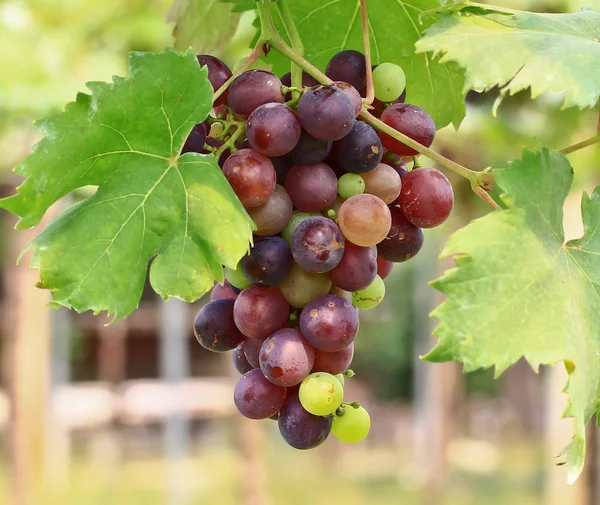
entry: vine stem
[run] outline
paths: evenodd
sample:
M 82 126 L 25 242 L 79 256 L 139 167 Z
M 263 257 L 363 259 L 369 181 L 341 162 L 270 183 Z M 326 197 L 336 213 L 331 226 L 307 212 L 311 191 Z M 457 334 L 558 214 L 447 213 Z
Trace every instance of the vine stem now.
M 585 140 L 572 145 L 560 150 L 561 154 L 567 155 L 585 148 L 600 142 L 600 132 L 599 134 Z M 600 127 L 600 120 L 599 125 Z
M 225 143 L 214 153 L 215 157 L 218 161 L 225 150 L 229 149 L 232 153 L 237 150 L 235 144 L 245 131 L 245 126 L 243 123 L 237 125 L 237 129 Z
M 360 0 L 363 45 L 366 65 L 366 97 L 362 102 L 369 105 L 373 103 L 375 97 L 373 79 L 370 45 L 368 9 L 368 0 Z
M 295 24 L 290 10 L 288 4 L 288 0 L 279 0 L 275 5 L 283 24 L 285 30 L 290 40 L 292 50 L 301 56 L 304 56 L 304 46 Z M 302 68 L 292 61 L 291 68 L 291 81 L 292 87 L 298 88 L 302 87 Z M 299 98 L 301 94 L 297 91 L 292 91 L 292 98 Z

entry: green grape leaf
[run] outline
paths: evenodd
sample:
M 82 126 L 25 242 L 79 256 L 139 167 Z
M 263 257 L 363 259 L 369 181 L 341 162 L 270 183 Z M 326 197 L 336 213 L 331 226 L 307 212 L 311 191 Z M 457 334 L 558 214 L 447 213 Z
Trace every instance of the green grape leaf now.
M 570 402 L 564 416 L 575 418 L 576 434 L 564 453 L 569 470 L 569 479 L 572 483 L 582 471 L 585 452 L 585 424 L 600 406 L 600 186 L 590 196 L 583 194 L 582 209 L 584 233 L 582 238 L 565 243 L 563 227 L 563 206 L 572 184 L 573 170 L 565 156 L 543 149 L 539 151 L 525 151 L 522 159 L 511 163 L 508 168 L 496 171 L 496 182 L 504 191 L 502 198 L 508 209 L 494 212 L 469 224 L 451 237 L 441 256 L 455 256 L 457 266 L 432 284 L 448 298 L 431 314 L 441 321 L 435 332 L 440 341 L 425 359 L 436 362 L 455 360 L 463 363 L 465 371 L 494 367 L 497 376 L 523 356 L 536 371 L 541 364 L 554 364 L 563 360 L 570 375 L 566 390 Z
M 438 129 L 452 123 L 458 127 L 465 116 L 464 91 L 464 74 L 455 63 L 441 63 L 430 54 L 415 54 L 415 43 L 423 34 L 425 29 L 437 19 L 432 16 L 426 17 L 421 25 L 419 18 L 422 12 L 439 6 L 438 0 L 413 0 L 409 2 L 398 0 L 370 0 L 369 5 L 369 20 L 371 36 L 371 50 L 373 63 L 392 62 L 402 66 L 407 76 L 407 101 L 425 109 L 433 118 Z M 344 49 L 363 50 L 359 0 L 340 0 L 325 2 L 318 0 L 294 0 L 289 6 L 304 44 L 306 58 L 323 71 L 332 55 Z M 268 60 L 274 64 L 274 72 L 280 75 L 290 70 L 290 65 L 287 59 L 273 50 L 269 54 Z M 278 17 L 274 15 L 280 33 L 285 33 Z
M 242 12 L 256 9 L 256 4 L 258 0 L 220 0 L 221 2 L 230 3 L 234 5 L 233 12 Z
M 39 121 L 38 126 L 45 137 L 35 147 L 32 154 L 16 167 L 16 172 L 27 177 L 16 195 L 0 200 L 0 206 L 19 216 L 18 230 L 37 225 L 49 207 L 62 197 L 83 186 L 98 186 L 95 194 L 69 208 L 52 221 L 29 245 L 34 249 L 32 265 L 40 270 L 40 287 L 51 290 L 54 304 L 98 313 L 105 310 L 116 318 L 127 316 L 138 306 L 151 259 L 150 280 L 155 290 L 163 297 L 176 297 L 188 301 L 196 300 L 223 278 L 222 264 L 233 268 L 248 249 L 252 223 L 212 156 L 189 153 L 181 155 L 182 146 L 193 126 L 206 118 L 212 106 L 213 93 L 205 68 L 201 69 L 192 50 L 184 54 L 168 49 L 160 53 L 130 53 L 128 78 L 114 77 L 112 83 L 91 82 L 87 85 L 93 94 L 79 94 L 64 112 Z
M 191 46 L 197 54 L 217 52 L 221 52 L 235 34 L 239 21 L 240 14 L 235 12 L 238 6 L 229 2 L 220 2 L 216 0 L 175 0 L 167 14 L 167 21 L 174 23 L 173 33 L 174 39 L 174 47 L 182 52 Z
M 541 14 L 474 5 L 466 1 L 464 6 L 451 15 L 442 15 L 439 21 L 428 29 L 425 37 L 417 43 L 417 52 L 433 51 L 444 62 L 456 62 L 466 70 L 465 89 L 487 90 L 495 86 L 502 86 L 502 95 L 515 93 L 530 88 L 533 98 L 547 92 L 565 92 L 564 108 L 575 106 L 580 108 L 593 107 L 600 96 L 600 13 L 590 9 L 584 9 L 576 13 L 562 14 Z

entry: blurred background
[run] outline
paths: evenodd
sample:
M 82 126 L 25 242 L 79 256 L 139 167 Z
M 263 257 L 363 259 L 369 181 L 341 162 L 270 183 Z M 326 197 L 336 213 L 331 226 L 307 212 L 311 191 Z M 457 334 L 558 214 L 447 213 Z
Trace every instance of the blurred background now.
M 37 271 L 14 265 L 17 255 L 38 230 L 14 233 L 14 217 L 1 213 L 0 354 L 0 504 L 15 505 L 298 505 L 343 504 L 488 505 L 599 505 L 597 432 L 590 425 L 587 470 L 575 486 L 566 486 L 566 471 L 553 464 L 574 431 L 571 420 L 560 420 L 567 399 L 561 391 L 567 377 L 562 365 L 535 373 L 522 361 L 494 382 L 491 370 L 464 375 L 457 364 L 431 365 L 418 360 L 435 343 L 428 314 L 442 299 L 427 283 L 453 264 L 437 258 L 450 233 L 488 211 L 462 180 L 454 180 L 458 203 L 451 219 L 441 229 L 426 233 L 426 246 L 414 260 L 396 266 L 387 282 L 388 294 L 380 308 L 363 312 L 353 367 L 357 377 L 347 381 L 346 397 L 366 405 L 374 424 L 366 442 L 348 447 L 331 438 L 318 451 L 300 452 L 285 446 L 273 421 L 251 422 L 236 414 L 231 395 L 237 377 L 229 355 L 210 354 L 194 341 L 192 318 L 206 299 L 190 305 L 173 300 L 165 304 L 147 287 L 139 310 L 126 320 L 105 328 L 106 318 L 45 308 L 49 294 L 36 289 Z M 10 171 L 38 139 L 32 120 L 62 109 L 89 80 L 109 80 L 113 74 L 126 75 L 127 51 L 157 51 L 172 43 L 172 25 L 164 22 L 171 0 L 0 0 L 0 176 L 2 197 L 12 193 L 21 180 Z M 459 133 L 448 128 L 440 132 L 434 148 L 470 168 L 501 167 L 527 147 L 561 148 L 595 134 L 598 111 L 560 110 L 561 96 L 544 96 L 533 102 L 527 92 L 505 100 L 496 119 L 490 113 L 498 92 L 468 94 L 468 115 Z M 596 146 L 569 156 L 577 173 L 574 191 L 566 205 L 565 225 L 569 239 L 581 235 L 579 194 L 600 184 L 600 149 Z M 252 12 L 231 19 L 239 23 L 236 34 L 216 51 L 232 67 L 246 54 L 253 35 Z M 600 11 L 600 0 L 495 0 L 502 6 L 548 12 L 569 12 L 588 5 Z

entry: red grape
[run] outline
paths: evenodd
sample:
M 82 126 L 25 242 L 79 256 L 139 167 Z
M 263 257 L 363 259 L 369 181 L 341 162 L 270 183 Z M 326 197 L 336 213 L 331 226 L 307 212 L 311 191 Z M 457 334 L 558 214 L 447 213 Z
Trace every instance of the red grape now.
M 266 70 L 260 69 L 255 69 L 244 72 L 234 80 L 229 88 L 228 99 L 228 103 L 233 112 L 246 120 L 255 109 L 264 104 L 273 102 L 280 103 L 284 103 L 284 98 L 281 92 L 281 81 L 272 73 Z
M 259 236 L 269 236 L 274 235 L 282 231 L 292 216 L 293 206 L 289 196 L 283 187 L 277 185 L 273 193 L 262 206 L 247 209 L 250 217 L 253 220 L 257 227 L 255 234 Z
M 212 289 L 210 297 L 211 301 L 227 298 L 234 300 L 236 299 L 239 292 L 240 291 L 233 287 L 226 279 L 223 284 L 216 284 Z
M 269 159 L 250 149 L 242 149 L 232 154 L 226 161 L 223 167 L 223 172 L 244 207 L 249 208 L 257 207 L 264 204 L 273 193 L 276 185 L 276 174 L 273 165 Z
M 233 350 L 232 357 L 234 366 L 239 373 L 243 375 L 256 367 L 254 367 L 250 364 L 245 355 L 242 343 Z
M 276 385 L 267 380 L 263 375 L 260 369 L 253 369 L 242 376 L 236 385 L 234 391 L 234 402 L 239 412 L 244 416 L 251 419 L 265 419 L 271 417 L 279 411 L 285 402 L 287 395 L 286 389 Z
M 345 372 L 349 367 L 352 361 L 354 354 L 354 345 L 352 342 L 348 347 L 336 352 L 327 352 L 315 349 L 315 357 L 312 372 L 324 372 L 336 375 Z
M 341 261 L 344 250 L 344 238 L 338 226 L 332 220 L 322 217 L 311 217 L 300 223 L 292 234 L 292 253 L 295 260 L 301 268 L 309 272 L 318 273 L 324 273 L 334 268 Z
M 340 208 L 338 213 L 339 221 L 339 225 L 345 238 L 357 245 L 368 247 L 377 244 L 386 237 L 390 229 L 391 223 L 391 217 L 390 210 L 386 204 L 379 198 L 375 196 L 367 194 L 360 194 L 351 197 L 344 202 Z
M 337 195 L 337 177 L 331 168 L 324 163 L 316 163 L 307 165 L 294 165 L 289 171 L 285 183 L 285 188 L 289 195 L 295 207 L 304 212 L 316 212 L 328 209 L 334 201 Z
M 254 285 L 243 290 L 235 301 L 233 312 L 235 324 L 244 335 L 251 338 L 265 338 L 287 325 L 290 307 L 278 288 L 271 288 Z
M 283 104 L 275 103 L 268 103 L 256 108 L 248 118 L 246 130 L 247 139 L 251 147 L 257 152 L 265 156 L 273 157 L 282 156 L 290 152 L 296 145 L 300 138 L 301 130 L 300 123 L 296 114 L 292 109 Z
M 337 287 L 343 290 L 352 292 L 364 289 L 372 283 L 377 273 L 377 263 L 376 261 L 377 251 L 375 247 L 360 247 L 346 240 L 342 259 L 336 267 L 328 272 L 328 276 Z
M 421 144 L 427 147 L 431 145 L 435 137 L 436 131 L 435 125 L 431 117 L 427 112 L 416 106 L 408 104 L 401 103 L 394 104 L 385 109 L 380 118 L 383 122 Z M 396 154 L 402 156 L 413 156 L 419 154 L 416 150 L 380 131 L 379 134 L 385 147 Z
M 394 263 L 386 260 L 379 256 L 377 258 L 377 274 L 382 279 L 386 279 L 389 275 L 393 269 Z
M 274 333 L 266 339 L 261 348 L 260 355 L 260 367 L 265 377 L 271 382 L 280 386 L 289 387 L 299 384 L 312 370 L 315 350 L 304 338 L 299 331 L 289 328 L 284 328 Z
M 312 136 L 319 139 L 333 141 L 343 138 L 351 129 L 355 121 L 354 107 L 349 99 L 343 91 L 331 86 L 317 86 L 306 91 L 302 96 L 298 104 L 298 114 L 303 128 Z
M 228 66 L 221 60 L 211 55 L 202 54 L 196 56 L 201 67 L 206 66 L 208 70 L 208 78 L 215 92 L 232 76 L 232 73 Z M 226 102 L 228 91 L 227 89 L 214 103 L 215 107 L 222 105 Z
M 392 262 L 403 262 L 408 260 L 415 256 L 420 250 L 423 244 L 423 230 L 409 222 L 404 215 L 400 207 L 395 206 L 390 208 L 392 218 L 392 222 L 390 230 L 386 238 L 377 245 L 378 255 L 385 260 Z

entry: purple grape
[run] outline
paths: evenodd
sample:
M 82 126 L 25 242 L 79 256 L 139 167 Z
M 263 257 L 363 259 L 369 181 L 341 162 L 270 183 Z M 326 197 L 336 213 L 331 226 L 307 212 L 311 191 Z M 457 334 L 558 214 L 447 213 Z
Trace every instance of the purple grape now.
M 405 163 L 401 156 L 395 154 L 390 151 L 386 151 L 382 158 L 381 163 L 385 163 L 395 169 L 402 179 L 406 176 L 409 172 Z
M 228 99 L 228 103 L 233 112 L 242 118 L 247 119 L 255 109 L 264 104 L 273 102 L 276 103 L 283 103 L 284 98 L 281 92 L 281 81 L 273 74 L 267 70 L 259 69 L 255 69 L 244 72 L 234 80 L 229 88 Z
M 343 91 L 349 99 L 354 106 L 355 116 L 356 117 L 360 114 L 362 107 L 362 99 L 360 93 L 350 84 L 346 82 L 340 81 L 335 81 L 330 85 Z
M 308 90 L 302 95 L 297 108 L 302 128 L 315 138 L 331 141 L 339 140 L 349 133 L 355 121 L 354 107 L 350 100 L 343 91 L 331 86 L 318 86 Z
M 332 424 L 332 416 L 323 417 L 310 414 L 303 408 L 297 395 L 291 395 L 279 411 L 278 426 L 283 439 L 291 446 L 297 449 L 303 450 L 315 448 L 320 445 L 326 440 L 330 433 Z
M 276 385 L 267 380 L 263 375 L 260 369 L 253 369 L 242 376 L 237 383 L 234 390 L 234 402 L 239 412 L 244 416 L 251 419 L 266 419 L 274 415 L 281 409 L 285 402 L 287 395 L 286 389 Z
M 283 297 L 279 289 L 253 285 L 243 290 L 235 301 L 233 313 L 236 325 L 245 336 L 252 338 L 266 338 L 276 331 L 287 325 L 290 306 Z
M 331 352 L 341 351 L 352 343 L 357 335 L 359 326 L 358 311 L 349 301 L 336 295 L 328 294 L 319 297 L 310 302 L 302 311 L 300 318 L 300 330 L 307 341 L 317 349 L 322 351 Z
M 246 209 L 260 206 L 265 204 L 274 191 L 276 186 L 276 174 L 272 163 L 268 158 L 250 149 L 242 149 L 232 154 L 226 161 L 223 166 L 223 173 L 243 205 Z
M 315 357 L 312 372 L 324 372 L 336 375 L 345 372 L 349 367 L 352 361 L 354 354 L 354 345 L 353 343 L 340 351 L 334 352 L 327 352 L 315 349 Z
M 262 345 L 266 339 L 264 338 L 246 338 L 243 343 L 242 346 L 244 354 L 249 364 L 254 368 L 259 368 L 260 366 L 259 358 Z
M 352 85 L 362 96 L 366 96 L 366 61 L 363 54 L 354 50 L 344 50 L 334 55 L 329 62 L 326 69 L 326 75 L 334 81 L 343 81 Z
M 383 156 L 383 148 L 381 140 L 373 127 L 366 123 L 361 121 L 356 121 L 351 131 L 345 137 L 334 144 L 333 149 L 333 153 L 339 166 L 347 172 L 360 174 L 365 173 L 373 169 L 380 163 Z
M 289 328 L 284 328 L 274 333 L 264 341 L 260 353 L 260 367 L 265 377 L 270 381 L 280 386 L 289 387 L 299 384 L 310 373 L 313 366 L 315 350 L 304 338 L 299 331 Z
M 195 335 L 199 343 L 205 348 L 211 351 L 218 352 L 225 352 L 233 349 L 243 342 L 244 337 L 235 324 L 233 315 L 235 300 L 225 298 L 212 301 L 203 306 L 198 313 L 194 322 L 194 329 Z
M 331 150 L 332 142 L 325 140 L 317 139 L 306 132 L 303 129 L 300 138 L 293 150 L 288 155 L 289 160 L 294 164 L 306 165 L 307 164 L 315 164 L 323 161 L 328 155 Z
M 253 283 L 272 287 L 280 284 L 287 276 L 292 268 L 293 258 L 290 247 L 287 242 L 280 237 L 273 237 L 257 238 L 248 256 L 242 258 L 241 263 L 242 270 L 247 279 Z
M 314 273 L 324 273 L 336 267 L 343 257 L 345 241 L 340 229 L 332 220 L 322 217 L 312 217 L 301 222 L 293 232 L 291 248 L 295 260 L 303 270 Z
M 213 288 L 211 292 L 210 299 L 211 301 L 228 298 L 234 300 L 236 299 L 240 291 L 239 289 L 235 288 L 225 279 L 223 284 L 216 284 Z
M 239 344 L 233 351 L 232 355 L 233 363 L 237 371 L 242 375 L 248 372 L 254 368 L 249 362 L 246 357 L 243 348 L 243 344 Z
M 329 209 L 337 195 L 337 178 L 334 172 L 329 166 L 324 163 L 317 163 L 306 165 L 294 165 L 289 171 L 285 183 L 285 188 L 292 201 L 293 205 L 298 209 L 304 212 L 317 212 Z
M 275 169 L 276 173 L 276 181 L 279 186 L 284 186 L 286 177 L 290 169 L 294 163 L 289 160 L 289 156 L 283 156 L 281 157 L 271 157 L 270 159 Z
M 207 135 L 207 129 L 205 123 L 199 123 L 192 129 L 186 140 L 182 149 L 181 154 L 184 154 L 190 152 L 201 153 L 204 151 L 204 147 Z
M 386 238 L 377 245 L 378 255 L 383 259 L 394 263 L 407 261 L 416 255 L 420 250 L 423 244 L 423 230 L 409 222 L 404 215 L 400 207 L 395 206 L 390 207 L 391 217 L 391 227 Z
M 370 285 L 374 280 L 377 274 L 377 250 L 375 246 L 367 247 L 358 246 L 346 240 L 343 257 L 339 264 L 333 269 L 328 272 L 328 276 L 337 287 L 343 290 L 351 292 L 362 290 Z
M 202 54 L 196 56 L 201 67 L 206 66 L 208 70 L 208 78 L 215 92 L 232 76 L 232 73 L 228 66 L 221 60 L 211 55 Z M 228 91 L 227 89 L 214 103 L 214 107 L 222 105 L 226 102 Z
M 247 140 L 255 151 L 265 156 L 273 157 L 282 156 L 290 152 L 298 143 L 301 133 L 300 123 L 296 114 L 292 109 L 283 104 L 275 103 L 267 103 L 255 109 L 248 119 L 246 130 Z

